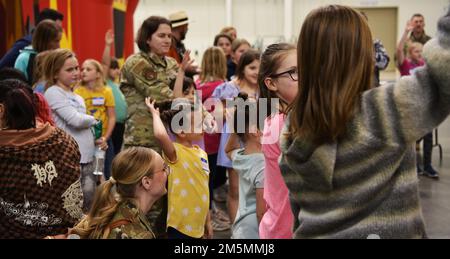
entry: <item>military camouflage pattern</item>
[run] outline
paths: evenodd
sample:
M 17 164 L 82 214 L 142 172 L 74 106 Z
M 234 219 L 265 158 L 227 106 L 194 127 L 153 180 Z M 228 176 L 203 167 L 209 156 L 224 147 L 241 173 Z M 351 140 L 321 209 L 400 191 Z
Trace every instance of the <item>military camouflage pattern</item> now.
M 173 98 L 173 93 L 169 86 L 171 82 L 175 80 L 178 69 L 178 63 L 172 58 L 168 57 L 162 58 L 152 53 L 149 54 L 141 52 L 128 58 L 122 69 L 121 80 L 121 89 L 126 99 L 128 106 L 128 114 L 124 139 L 124 144 L 126 147 L 137 146 L 152 148 L 159 152 L 158 144 L 154 138 L 152 118 L 145 104 L 145 98 L 150 97 L 154 99 L 158 102 Z
M 173 99 L 173 93 L 169 86 L 172 81 L 175 81 L 178 70 L 178 63 L 172 58 L 168 57 L 162 58 L 152 53 L 148 54 L 142 52 L 129 57 L 122 68 L 121 79 L 121 89 L 126 99 L 128 107 L 128 114 L 126 122 L 126 128 L 124 136 L 124 142 L 125 148 L 129 147 L 138 146 L 150 148 L 161 154 L 161 149 L 154 137 L 153 128 L 153 120 L 145 103 L 145 98 L 150 97 L 155 99 L 159 102 L 169 99 Z M 167 196 L 164 196 L 153 205 L 151 211 L 146 215 L 149 221 L 153 230 L 158 238 L 164 238 L 166 231 L 167 203 Z
M 132 223 L 122 225 L 111 230 L 108 239 L 154 239 L 155 236 L 151 229 L 151 225 L 146 218 L 140 211 L 134 203 L 127 201 L 119 205 L 118 209 L 111 222 L 112 223 L 124 220 Z

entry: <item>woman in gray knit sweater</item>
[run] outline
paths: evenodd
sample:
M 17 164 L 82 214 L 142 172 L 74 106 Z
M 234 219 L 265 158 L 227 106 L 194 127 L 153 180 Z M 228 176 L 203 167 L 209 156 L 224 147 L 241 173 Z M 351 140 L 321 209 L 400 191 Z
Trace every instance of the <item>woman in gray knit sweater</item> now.
M 450 111 L 450 22 L 450 12 L 440 20 L 438 37 L 425 45 L 424 54 L 427 64 L 412 76 L 402 78 L 397 84 L 371 89 L 373 61 L 371 32 L 364 18 L 352 8 L 334 5 L 317 9 L 310 14 L 304 22 L 298 42 L 299 94 L 291 109 L 289 121 L 281 137 L 282 156 L 280 166 L 289 190 L 293 210 L 297 220 L 294 238 L 357 238 L 362 239 L 370 237 L 391 238 L 426 238 L 426 233 L 418 194 L 418 180 L 415 168 L 415 141 L 445 120 Z

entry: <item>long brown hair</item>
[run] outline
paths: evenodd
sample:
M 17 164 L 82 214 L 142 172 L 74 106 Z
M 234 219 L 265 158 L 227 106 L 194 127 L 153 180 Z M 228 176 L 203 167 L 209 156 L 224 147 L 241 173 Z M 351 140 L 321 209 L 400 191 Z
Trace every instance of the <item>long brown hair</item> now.
M 35 31 L 33 35 L 32 42 L 32 46 L 35 51 L 39 53 L 44 51 L 49 50 L 49 43 L 52 41 L 57 40 L 62 32 L 62 28 L 57 25 L 55 21 L 49 20 L 45 20 L 41 22 L 40 22 Z
M 151 149 L 140 147 L 133 147 L 123 151 L 113 160 L 112 169 L 112 176 L 116 183 L 111 180 L 105 182 L 97 188 L 92 207 L 86 218 L 71 231 L 71 233 L 77 234 L 83 239 L 98 239 L 102 238 L 115 214 L 117 209 L 121 203 L 135 198 L 135 192 L 137 187 L 141 182 L 142 178 L 146 176 L 152 177 L 155 169 L 155 158 L 156 152 Z M 116 191 L 111 190 L 115 185 Z M 120 196 L 116 197 L 116 192 Z
M 202 71 L 200 75 L 200 81 L 203 83 L 219 80 L 226 80 L 227 72 L 227 60 L 224 53 L 222 49 L 218 47 L 211 47 L 206 50 L 203 57 L 202 64 Z
M 330 5 L 312 11 L 305 20 L 299 37 L 298 48 L 299 93 L 291 108 L 291 117 L 290 138 L 298 137 L 312 142 L 318 145 L 335 141 L 346 133 L 348 121 L 352 120 L 359 107 L 360 100 L 363 92 L 371 88 L 372 84 L 374 58 L 371 32 L 365 18 L 357 11 L 349 7 L 334 5 Z
M 258 78 L 258 82 L 260 94 L 260 98 L 267 98 L 267 106 L 268 116 L 277 111 L 272 111 L 272 99 L 276 98 L 283 102 L 279 97 L 276 92 L 269 90 L 265 82 L 265 80 L 273 75 L 280 67 L 282 63 L 283 59 L 285 59 L 290 52 L 296 50 L 296 46 L 286 43 L 278 43 L 267 46 L 267 48 L 261 56 L 261 63 Z M 282 108 L 289 105 L 285 104 L 280 107 L 280 112 L 285 113 L 286 111 Z

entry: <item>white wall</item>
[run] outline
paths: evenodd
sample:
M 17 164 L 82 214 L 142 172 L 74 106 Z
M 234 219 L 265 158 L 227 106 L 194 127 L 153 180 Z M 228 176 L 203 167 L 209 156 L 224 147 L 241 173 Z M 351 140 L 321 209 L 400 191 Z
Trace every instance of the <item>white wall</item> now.
M 189 30 L 185 44 L 187 48 L 192 50 L 193 54 L 192 56 L 195 57 L 195 52 L 198 52 L 198 59 L 200 59 L 204 50 L 213 45 L 215 35 L 219 33 L 226 23 L 225 0 L 141 0 L 136 10 L 134 20 L 135 33 L 136 33 L 144 20 L 153 15 L 157 15 L 167 17 L 171 13 L 181 10 L 183 10 L 187 12 L 190 19 Z M 198 60 L 199 64 L 202 60 Z
M 198 52 L 197 58 L 199 62 L 203 51 L 213 44 L 214 37 L 226 24 L 226 0 L 140 0 L 135 16 L 135 33 L 146 18 L 152 15 L 168 16 L 172 11 L 185 10 L 191 18 L 190 29 L 185 42 L 186 46 L 194 52 Z M 238 29 L 238 37 L 242 37 L 259 46 L 266 46 L 271 43 L 284 39 L 284 0 L 233 0 L 232 15 L 232 25 Z M 286 39 L 291 42 L 298 36 L 302 23 L 309 12 L 313 9 L 323 5 L 332 4 L 339 4 L 357 7 L 398 7 L 399 13 L 398 30 L 399 34 L 403 32 L 406 22 L 413 13 L 421 13 L 425 16 L 427 25 L 426 27 L 427 33 L 431 36 L 435 35 L 437 19 L 445 12 L 450 0 L 333 0 L 293 0 L 293 39 Z
M 337 4 L 346 5 L 354 7 L 398 7 L 398 21 L 397 25 L 398 29 L 398 38 L 399 40 L 404 30 L 407 20 L 415 13 L 419 13 L 423 14 L 426 20 L 426 33 L 431 36 L 434 36 L 437 30 L 437 20 L 445 13 L 450 2 L 449 0 L 427 0 L 429 1 L 421 0 L 313 0 L 315 1 L 307 0 L 294 0 L 294 8 L 295 12 L 294 19 L 294 35 L 298 35 L 300 31 L 302 22 L 303 22 L 309 12 L 313 9 L 324 5 L 333 4 Z

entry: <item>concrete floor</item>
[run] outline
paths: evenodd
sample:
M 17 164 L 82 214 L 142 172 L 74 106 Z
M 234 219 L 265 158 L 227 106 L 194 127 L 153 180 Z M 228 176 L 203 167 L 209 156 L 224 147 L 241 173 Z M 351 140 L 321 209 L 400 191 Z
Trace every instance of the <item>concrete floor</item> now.
M 450 239 L 450 117 L 439 127 L 439 143 L 441 144 L 443 151 L 442 164 L 440 163 L 439 150 L 436 146 L 433 150 L 433 167 L 440 172 L 440 180 L 434 180 L 423 176 L 419 177 L 420 183 L 420 192 L 421 202 L 428 235 L 432 239 Z M 228 239 L 230 236 L 230 231 L 221 232 L 215 233 L 215 238 L 220 239 Z M 218 206 L 225 209 L 225 204 L 223 203 Z
M 422 207 L 429 237 L 433 239 L 450 239 L 450 119 L 448 119 L 439 127 L 439 142 L 441 145 L 443 150 L 442 165 L 440 165 L 439 150 L 436 146 L 433 150 L 433 166 L 439 171 L 440 175 L 439 181 L 434 180 L 424 177 L 420 177 L 420 194 L 422 203 Z
M 422 207 L 429 237 L 433 239 L 437 239 L 441 238 L 450 239 L 450 117 L 446 121 L 441 124 L 438 130 L 439 136 L 438 142 L 441 144 L 443 150 L 442 165 L 440 162 L 439 151 L 438 147 L 434 147 L 433 152 L 433 166 L 439 171 L 440 175 L 439 181 L 434 180 L 424 177 L 420 177 L 420 194 L 422 203 Z M 392 82 L 399 78 L 398 72 L 381 72 L 381 79 L 383 81 Z

